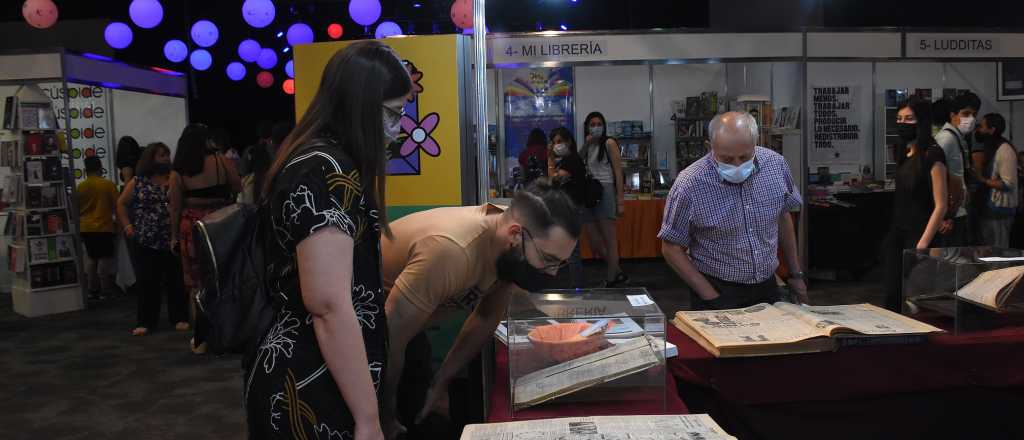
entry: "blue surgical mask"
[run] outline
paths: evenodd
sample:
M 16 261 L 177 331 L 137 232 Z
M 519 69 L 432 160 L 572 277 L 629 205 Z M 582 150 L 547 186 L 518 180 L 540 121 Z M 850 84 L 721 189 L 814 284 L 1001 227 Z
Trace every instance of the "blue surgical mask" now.
M 589 131 L 590 135 L 594 138 L 599 138 L 603 136 L 604 132 L 604 127 L 603 125 L 600 125 L 596 126 L 590 126 Z
M 745 181 L 752 175 L 756 168 L 753 157 L 749 161 L 745 162 L 738 166 L 716 162 L 718 172 L 723 179 L 731 183 L 738 184 L 742 183 Z

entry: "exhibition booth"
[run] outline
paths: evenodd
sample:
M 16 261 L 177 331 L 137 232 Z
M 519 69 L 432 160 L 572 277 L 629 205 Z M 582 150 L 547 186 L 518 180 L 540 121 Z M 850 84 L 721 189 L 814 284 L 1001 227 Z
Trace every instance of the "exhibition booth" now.
M 152 142 L 164 142 L 174 151 L 177 139 L 187 122 L 187 80 L 184 74 L 161 69 L 133 66 L 98 55 L 54 50 L 0 54 L 0 95 L 5 101 L 3 112 L 4 125 L 0 132 L 4 153 L 0 174 L 4 205 L 5 242 L 3 258 L 6 262 L 8 281 L 4 283 L 13 293 L 15 311 L 25 316 L 38 316 L 84 308 L 84 279 L 81 275 L 84 255 L 77 236 L 78 213 L 73 204 L 75 185 L 84 179 L 84 158 L 95 156 L 102 160 L 105 176 L 121 185 L 115 165 L 117 140 L 123 136 L 132 136 L 143 146 Z M 135 282 L 125 247 L 119 244 L 118 281 L 123 286 Z M 59 149 L 35 148 L 37 139 L 59 143 Z
M 858 275 L 875 262 L 879 244 L 888 228 L 892 202 L 893 137 L 886 137 L 894 122 L 896 105 L 912 93 L 934 100 L 969 90 L 982 97 L 981 115 L 995 111 L 1008 119 L 1008 139 L 1024 129 L 1024 114 L 1011 101 L 1020 97 L 1019 58 L 1024 56 L 1020 33 L 921 33 L 885 30 L 831 32 L 810 30 L 790 33 L 697 33 L 664 31 L 642 33 L 552 32 L 489 35 L 489 112 L 491 146 L 490 195 L 509 195 L 526 174 L 517 158 L 532 127 L 548 131 L 562 125 L 574 132 L 578 143 L 584 139 L 583 118 L 593 110 L 605 114 L 610 134 L 620 139 L 625 176 L 626 212 L 618 225 L 620 253 L 625 258 L 660 257 L 659 229 L 664 196 L 678 172 L 707 151 L 706 125 L 714 114 L 734 109 L 750 111 L 761 125 L 761 145 L 783 154 L 806 201 L 800 220 L 800 241 L 814 276 L 831 279 L 848 272 Z

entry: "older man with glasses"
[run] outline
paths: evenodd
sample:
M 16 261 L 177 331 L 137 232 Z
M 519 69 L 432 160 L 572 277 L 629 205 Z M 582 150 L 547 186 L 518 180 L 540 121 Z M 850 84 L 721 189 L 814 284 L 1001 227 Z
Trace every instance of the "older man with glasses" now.
M 801 302 L 808 302 L 804 274 L 800 270 L 794 227 L 790 212 L 800 208 L 802 201 L 784 158 L 773 151 L 757 146 L 759 131 L 756 120 L 748 113 L 730 112 L 715 117 L 710 123 L 711 152 L 680 173 L 669 194 L 659 237 L 663 242 L 663 256 L 690 288 L 692 308 L 696 310 L 739 308 L 763 302 L 772 303 L 781 299 L 774 275 L 779 263 L 777 255 L 780 243 L 790 271 L 788 284 Z
M 563 267 L 573 251 L 581 228 L 573 203 L 565 193 L 542 179 L 516 194 L 507 210 L 494 205 L 438 208 L 409 215 L 391 223 L 393 238 L 382 239 L 383 283 L 387 299 L 385 305 L 390 344 L 384 394 L 383 427 L 386 436 L 393 438 L 411 428 L 409 438 L 434 438 L 431 433 L 419 431 L 411 425 L 436 412 L 443 416 L 448 412 L 448 384 L 458 371 L 478 354 L 481 347 L 490 339 L 504 315 L 512 294 L 523 291 L 538 291 Z M 458 310 L 471 312 L 437 373 L 431 373 L 432 352 L 424 328 Z

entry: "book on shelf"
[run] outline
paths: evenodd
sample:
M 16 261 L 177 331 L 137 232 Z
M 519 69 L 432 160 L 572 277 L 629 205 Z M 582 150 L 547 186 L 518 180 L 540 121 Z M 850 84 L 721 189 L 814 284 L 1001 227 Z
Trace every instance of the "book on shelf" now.
M 68 226 L 67 214 L 63 211 L 54 211 L 46 214 L 44 218 L 42 215 L 40 224 L 41 228 L 45 225 L 45 234 L 61 234 L 70 232 Z
M 932 99 L 932 88 L 916 88 L 914 94 L 918 97 L 925 100 L 930 102 Z
M 32 264 L 49 261 L 50 259 L 48 245 L 48 239 L 43 238 L 28 239 L 29 251 L 29 260 Z
M 24 162 L 24 179 L 27 184 L 38 184 L 44 182 L 44 161 L 40 160 L 28 160 Z
M 60 159 L 56 157 L 47 157 L 43 164 L 43 177 L 45 181 L 56 182 L 63 182 L 62 167 Z
M 51 103 L 30 103 L 22 102 L 18 104 L 19 110 L 20 128 L 23 130 L 52 130 L 57 128 L 56 118 Z
M 26 236 L 38 236 L 46 234 L 44 227 L 44 215 L 40 213 L 30 212 L 23 216 L 26 224 Z
M 686 118 L 699 118 L 703 111 L 703 106 L 701 102 L 701 98 L 698 96 L 691 97 L 686 97 L 686 105 L 685 114 Z
M 59 284 L 67 285 L 74 284 L 78 282 L 78 270 L 76 262 L 71 261 L 61 263 L 60 267 L 61 277 Z
M 5 98 L 3 118 L 3 129 L 8 130 L 14 130 L 17 126 L 17 107 L 18 98 L 15 96 L 8 96 Z
M 17 141 L 5 141 L 0 143 L 0 166 L 15 169 L 20 167 L 21 162 L 18 153 L 19 145 Z
M 41 187 L 41 199 L 43 207 L 61 207 L 60 198 L 61 188 L 57 185 L 49 185 Z
M 1022 281 L 1024 277 L 1024 266 L 1015 266 L 983 272 L 966 284 L 958 289 L 954 296 L 958 298 L 987 309 L 999 312 L 1005 311 L 1008 306 L 1024 301 L 1021 292 L 1024 288 Z
M 26 207 L 30 209 L 39 209 L 44 207 L 42 203 L 42 187 L 33 186 L 25 188 Z
M 944 332 L 938 328 L 870 304 L 858 304 L 831 306 L 809 306 L 778 302 L 773 305 L 764 303 L 740 309 L 677 312 L 672 322 L 680 330 L 716 357 L 745 357 L 833 351 L 844 345 L 858 345 L 923 342 L 929 333 Z M 858 336 L 855 343 L 845 344 L 844 339 Z
M 68 235 L 61 235 L 54 238 L 56 250 L 56 259 L 66 259 L 74 257 L 74 241 L 72 236 Z
M 23 246 L 10 244 L 8 248 L 9 268 L 12 273 L 21 273 L 25 271 L 26 265 L 26 248 Z

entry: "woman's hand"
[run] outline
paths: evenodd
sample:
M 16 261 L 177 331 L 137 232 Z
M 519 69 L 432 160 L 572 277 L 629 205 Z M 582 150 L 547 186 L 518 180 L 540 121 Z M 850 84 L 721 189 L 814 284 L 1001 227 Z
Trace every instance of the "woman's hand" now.
M 133 238 L 135 235 L 135 230 L 133 225 L 129 223 L 129 225 L 124 226 L 123 231 L 126 237 Z

